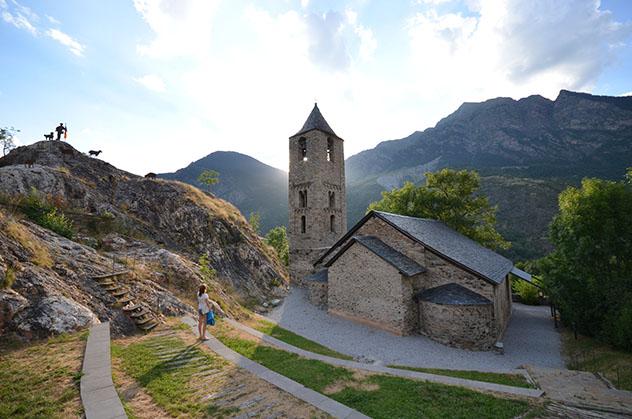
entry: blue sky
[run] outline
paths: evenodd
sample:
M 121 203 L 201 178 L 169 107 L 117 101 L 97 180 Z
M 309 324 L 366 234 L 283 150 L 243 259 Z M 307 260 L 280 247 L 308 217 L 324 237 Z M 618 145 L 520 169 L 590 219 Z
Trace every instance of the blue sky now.
M 287 138 L 300 128 L 316 100 L 333 129 L 344 139 L 346 156 L 372 147 L 382 140 L 400 138 L 431 126 L 466 101 L 479 101 L 498 96 L 518 98 L 538 93 L 553 100 L 561 88 L 610 95 L 632 93 L 632 3 L 628 0 L 484 0 L 326 1 L 162 0 L 54 1 L 0 0 L 0 50 L 4 51 L 0 76 L 0 125 L 22 129 L 18 139 L 23 145 L 40 139 L 60 122 L 68 123 L 70 143 L 82 151 L 103 149 L 102 158 L 124 169 L 137 173 L 173 171 L 215 150 L 235 150 L 287 170 Z

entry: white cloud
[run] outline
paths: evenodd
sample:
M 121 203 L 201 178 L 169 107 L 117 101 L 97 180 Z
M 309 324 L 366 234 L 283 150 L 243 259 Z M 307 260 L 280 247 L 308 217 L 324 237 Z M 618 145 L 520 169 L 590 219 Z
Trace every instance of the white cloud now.
M 598 0 L 561 0 L 554 2 L 546 0 L 521 1 L 517 0 L 480 0 L 471 6 L 479 12 L 478 16 L 466 16 L 456 13 L 439 14 L 434 10 L 415 15 L 409 22 L 412 59 L 420 78 L 427 81 L 418 83 L 420 91 L 427 87 L 435 94 L 461 92 L 461 97 L 477 100 L 500 95 L 519 96 L 537 93 L 553 97 L 560 89 L 589 90 L 603 70 L 615 58 L 617 49 L 628 37 L 632 28 L 629 24 L 617 23 L 609 12 L 600 10 Z
M 77 56 L 82 56 L 85 50 L 85 46 L 73 38 L 69 35 L 57 29 L 49 29 L 46 33 L 46 35 L 54 40 L 67 47 L 71 53 Z
M 176 156 L 171 153 L 161 156 L 162 171 L 176 169 L 196 157 L 221 149 L 239 151 L 281 168 L 287 169 L 287 138 L 299 129 L 308 114 L 315 98 L 332 128 L 345 139 L 345 151 L 347 156 L 372 146 L 381 140 L 402 137 L 431 125 L 454 110 L 464 101 L 483 100 L 498 96 L 521 97 L 537 93 L 552 97 L 562 88 L 589 88 L 604 67 L 615 56 L 618 43 L 625 39 L 627 29 L 597 7 L 561 0 L 557 9 L 544 1 L 522 6 L 515 0 L 468 0 L 469 13 L 440 13 L 430 5 L 425 12 L 411 17 L 404 26 L 404 43 L 393 34 L 389 40 L 390 50 L 383 54 L 381 39 L 362 19 L 363 14 L 349 8 L 316 14 L 295 5 L 295 9 L 272 13 L 256 3 L 239 14 L 239 8 L 231 10 L 230 21 L 220 21 L 215 8 L 192 1 L 175 4 L 136 0 L 135 5 L 154 33 L 151 40 L 137 49 L 148 58 L 186 60 L 187 65 L 158 67 L 174 97 L 184 99 L 179 111 L 183 116 L 152 136 L 152 141 L 168 143 L 175 134 L 187 146 Z M 581 50 L 578 45 L 585 43 L 591 54 L 573 51 L 558 53 L 555 45 L 559 42 L 565 48 Z M 213 26 L 221 32 L 221 39 L 211 39 Z M 558 34 L 568 18 L 570 33 Z M 159 91 L 165 83 L 160 77 L 153 89 Z M 379 62 L 386 54 L 389 62 Z M 162 65 L 155 59 L 151 65 Z
M 55 25 L 59 25 L 62 23 L 59 20 L 52 16 L 48 15 L 46 15 L 46 17 L 51 24 Z
M 157 92 L 164 92 L 166 89 L 163 79 L 158 76 L 154 74 L 147 74 L 147 75 L 133 79 L 138 83 L 142 85 L 148 89 Z
M 139 54 L 157 58 L 171 58 L 192 55 L 203 55 L 207 52 L 211 42 L 212 22 L 219 0 L 134 0 L 134 6 L 156 35 L 149 44 L 141 44 L 137 46 Z
M 5 10 L 2 13 L 2 17 L 5 22 L 10 24 L 16 27 L 16 28 L 26 30 L 34 36 L 38 34 L 37 30 L 29 20 L 29 19 L 22 14 L 18 12 L 13 14 Z
M 619 96 L 632 96 L 632 91 L 629 92 L 620 94 Z

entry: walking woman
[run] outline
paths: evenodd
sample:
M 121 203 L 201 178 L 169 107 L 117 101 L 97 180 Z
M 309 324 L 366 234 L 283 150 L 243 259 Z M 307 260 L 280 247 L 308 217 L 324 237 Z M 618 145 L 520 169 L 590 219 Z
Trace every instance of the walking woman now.
M 207 324 L 206 320 L 208 311 L 213 311 L 225 317 L 226 315 L 219 305 L 219 304 L 214 301 L 210 300 L 208 295 L 206 291 L 206 285 L 200 285 L 197 297 L 198 303 L 198 313 L 199 315 L 198 328 L 200 340 L 208 340 L 208 337 L 206 335 Z

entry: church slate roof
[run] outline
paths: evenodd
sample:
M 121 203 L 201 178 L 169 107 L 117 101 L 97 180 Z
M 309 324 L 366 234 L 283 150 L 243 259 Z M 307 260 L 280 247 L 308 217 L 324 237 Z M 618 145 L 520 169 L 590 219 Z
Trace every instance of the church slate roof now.
M 450 283 L 421 291 L 414 296 L 419 300 L 426 301 L 442 305 L 488 305 L 492 304 L 491 300 L 460 285 L 455 283 Z
M 400 230 L 407 233 L 422 244 L 456 262 L 497 283 L 501 283 L 513 267 L 513 263 L 509 260 L 495 252 L 482 246 L 476 242 L 450 228 L 441 221 L 404 216 L 383 212 L 375 212 L 382 218 Z
M 353 227 L 336 243 L 316 261 L 315 265 L 322 262 L 325 257 L 337 248 L 350 237 L 370 218 L 376 216 L 402 233 L 421 244 L 429 250 L 449 260 L 459 266 L 494 284 L 500 284 L 513 267 L 513 263 L 509 260 L 495 252 L 484 247 L 452 229 L 440 221 L 399 215 L 378 211 L 371 211 Z
M 309 131 L 315 130 L 319 130 L 323 132 L 337 136 L 333 130 L 329 125 L 321 113 L 316 103 L 315 103 L 314 107 L 311 112 L 300 131 L 296 133 L 293 137 L 299 135 L 303 134 Z
M 424 267 L 386 244 L 376 237 L 372 236 L 355 236 L 333 257 L 329 260 L 325 266 L 331 266 L 352 244 L 356 243 L 360 244 L 398 270 L 403 275 L 409 277 L 427 271 Z

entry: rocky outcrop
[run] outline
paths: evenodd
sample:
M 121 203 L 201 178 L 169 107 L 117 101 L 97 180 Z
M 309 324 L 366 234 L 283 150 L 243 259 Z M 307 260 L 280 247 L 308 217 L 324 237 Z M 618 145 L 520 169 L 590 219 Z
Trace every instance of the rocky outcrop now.
M 116 299 L 100 286 L 92 277 L 126 270 L 119 279 L 134 301 L 144 305 L 155 317 L 191 313 L 197 287 L 203 281 L 209 284 L 212 297 L 219 300 L 228 312 L 237 315 L 240 311 L 239 300 L 255 304 L 285 295 L 287 282 L 286 274 L 272 250 L 262 243 L 236 208 L 212 195 L 178 182 L 145 179 L 117 169 L 102 161 L 87 157 L 63 142 L 41 142 L 14 150 L 0 161 L 0 281 L 6 288 L 0 290 L 0 334 L 15 334 L 24 338 L 35 338 L 77 329 L 101 321 L 111 321 L 114 334 L 134 331 L 134 324 L 116 304 Z M 77 233 L 71 241 L 35 224 L 20 214 L 25 210 L 25 196 L 35 190 L 40 199 L 53 204 L 73 220 Z M 197 260 L 203 254 L 207 255 L 209 265 L 217 274 L 215 278 L 202 275 Z

